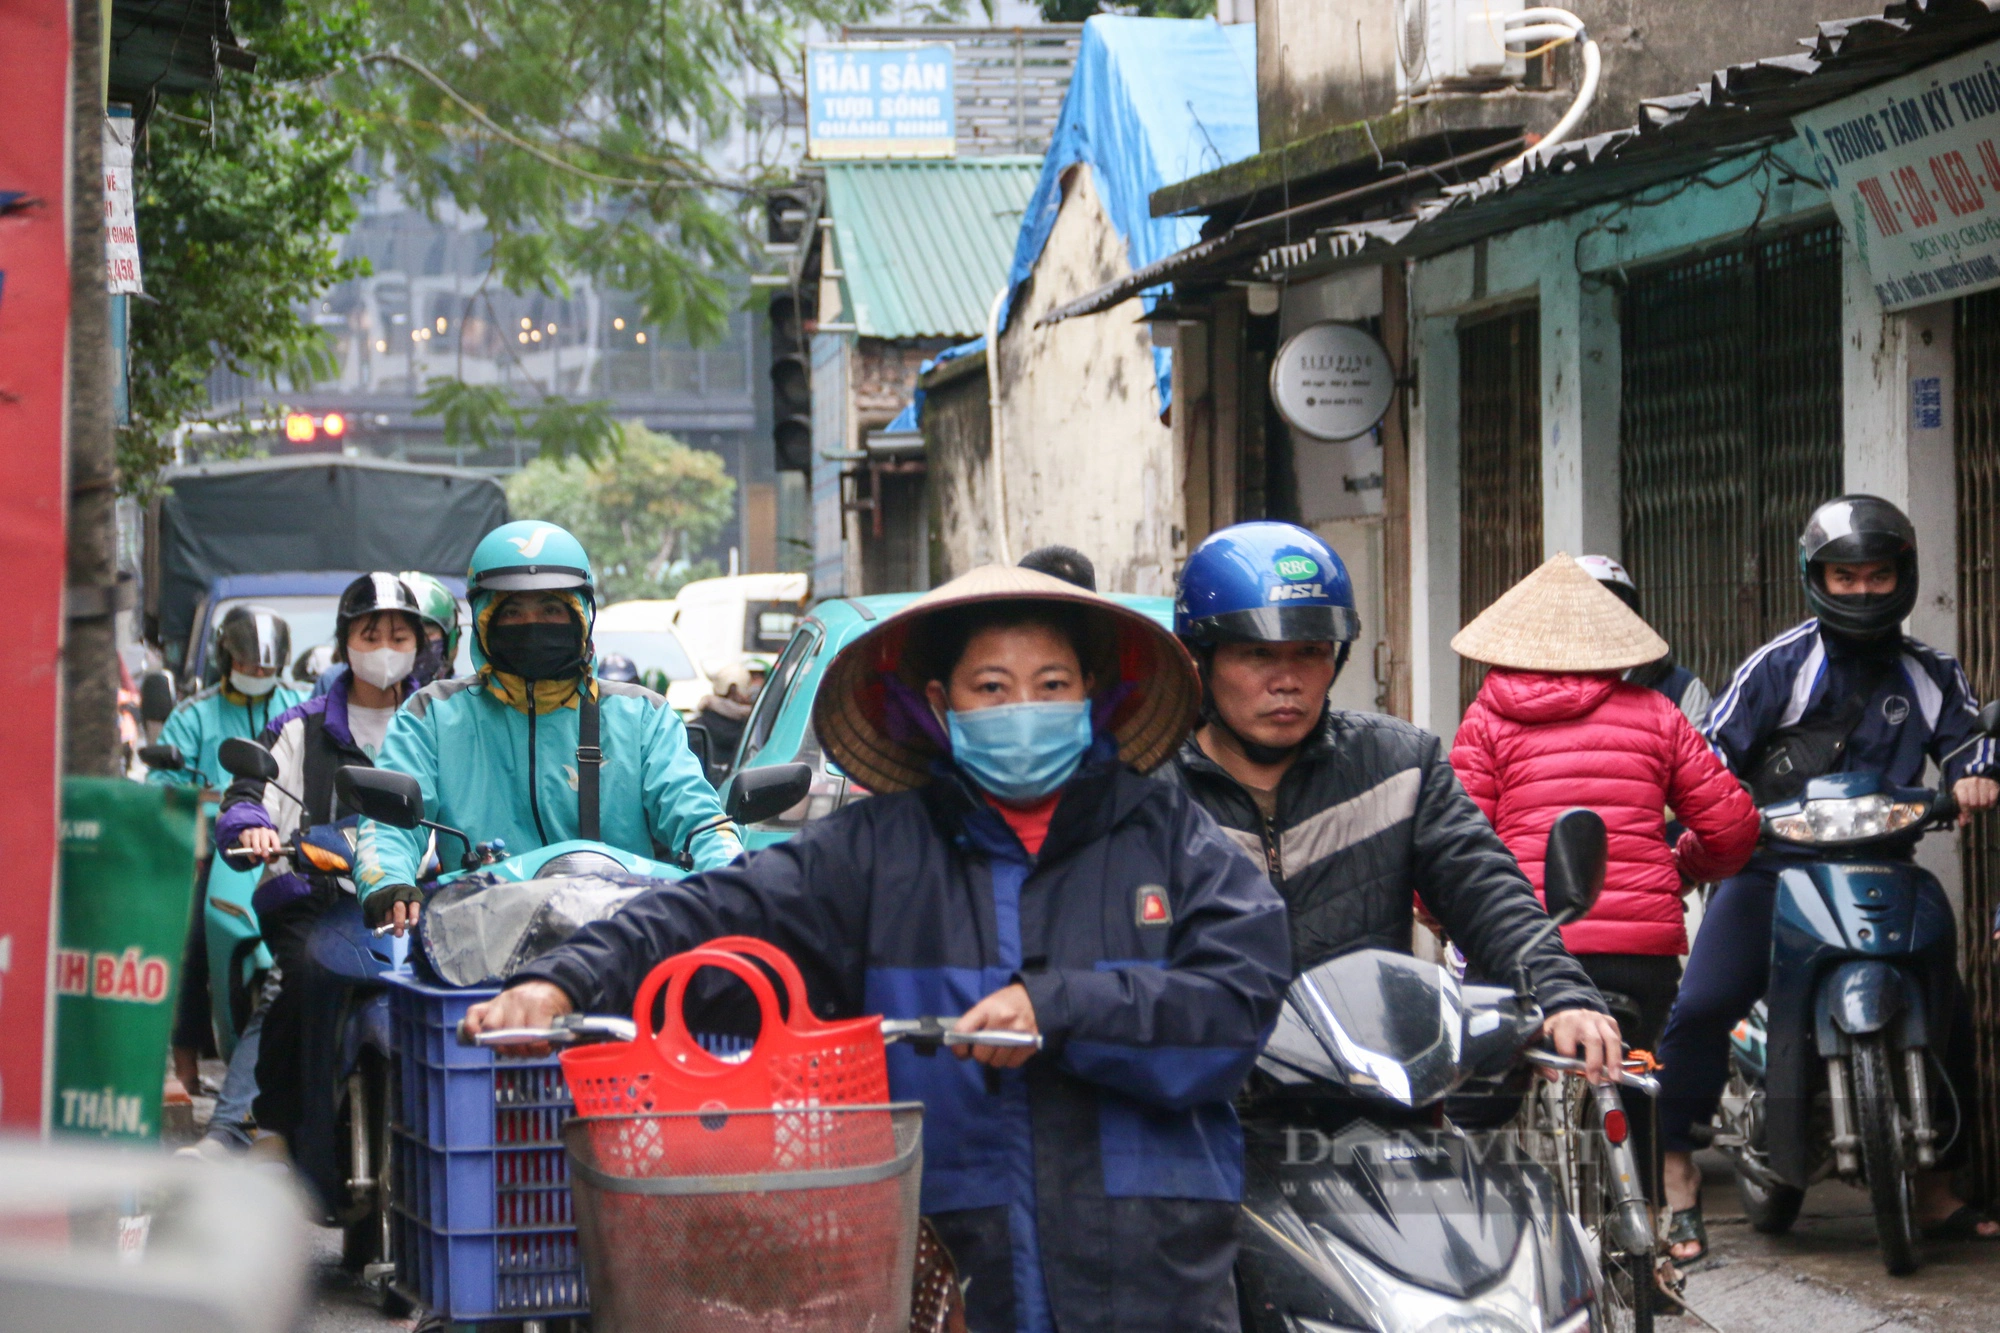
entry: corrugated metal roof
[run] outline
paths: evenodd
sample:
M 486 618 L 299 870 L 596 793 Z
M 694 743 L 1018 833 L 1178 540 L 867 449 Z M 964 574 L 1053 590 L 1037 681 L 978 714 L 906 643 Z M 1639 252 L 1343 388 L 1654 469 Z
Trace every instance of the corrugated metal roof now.
M 1005 283 L 1023 212 L 1040 174 L 1039 156 L 1005 156 L 965 160 L 832 163 L 826 166 L 828 215 L 833 218 L 837 259 L 844 276 L 844 300 L 860 335 L 883 338 L 971 337 L 983 333 L 993 298 Z

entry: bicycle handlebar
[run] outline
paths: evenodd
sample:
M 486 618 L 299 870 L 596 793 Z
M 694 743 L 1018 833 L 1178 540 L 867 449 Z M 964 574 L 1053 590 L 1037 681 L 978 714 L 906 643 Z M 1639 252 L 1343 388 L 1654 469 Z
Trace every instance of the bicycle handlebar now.
M 1565 1073 L 1582 1075 L 1586 1068 L 1586 1063 L 1580 1059 L 1532 1048 L 1523 1053 L 1529 1062 L 1545 1068 Z M 1616 1070 L 1614 1082 L 1644 1093 L 1649 1096 L 1658 1096 L 1660 1089 L 1658 1081 L 1650 1076 L 1632 1072 L 1621 1067 Z
M 520 1028 L 498 1029 L 472 1034 L 461 1021 L 456 1034 L 460 1045 L 493 1048 L 542 1045 L 568 1045 L 599 1041 L 635 1041 L 638 1032 L 632 1020 L 608 1016 L 562 1015 L 549 1028 Z M 987 1031 L 964 1033 L 951 1030 L 956 1018 L 926 1017 L 915 1019 L 884 1019 L 882 1025 L 885 1042 L 908 1041 L 919 1047 L 939 1045 L 1041 1049 L 1044 1041 L 1039 1034 L 1007 1031 Z

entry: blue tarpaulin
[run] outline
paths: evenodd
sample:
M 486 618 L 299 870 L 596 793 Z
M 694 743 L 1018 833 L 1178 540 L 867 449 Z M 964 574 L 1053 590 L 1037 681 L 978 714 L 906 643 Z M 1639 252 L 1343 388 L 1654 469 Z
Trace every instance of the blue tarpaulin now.
M 1097 16 L 1086 22 L 1072 80 L 1021 227 L 1010 272 L 1007 317 L 1047 243 L 1062 203 L 1061 175 L 1075 163 L 1089 164 L 1098 196 L 1135 270 L 1188 246 L 1200 238 L 1198 218 L 1152 218 L 1148 207 L 1151 192 L 1250 156 L 1258 150 L 1254 25 L 1218 25 L 1212 21 Z M 1161 405 L 1169 402 L 1170 362 L 1167 349 L 1154 349 Z M 1159 294 L 1143 297 L 1149 311 Z

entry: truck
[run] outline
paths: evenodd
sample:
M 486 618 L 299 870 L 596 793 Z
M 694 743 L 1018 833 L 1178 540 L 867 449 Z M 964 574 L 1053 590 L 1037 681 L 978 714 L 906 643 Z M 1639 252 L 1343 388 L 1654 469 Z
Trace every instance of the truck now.
M 215 628 L 234 605 L 267 605 L 291 625 L 295 683 L 310 688 L 312 678 L 296 679 L 314 648 L 331 643 L 338 595 L 359 573 L 374 570 L 430 572 L 460 591 L 473 548 L 485 534 L 509 519 L 505 492 L 493 477 L 469 470 L 354 457 L 313 456 L 193 464 L 168 470 L 163 494 L 149 506 L 144 533 L 143 637 L 157 650 L 184 695 L 216 679 L 212 648 Z

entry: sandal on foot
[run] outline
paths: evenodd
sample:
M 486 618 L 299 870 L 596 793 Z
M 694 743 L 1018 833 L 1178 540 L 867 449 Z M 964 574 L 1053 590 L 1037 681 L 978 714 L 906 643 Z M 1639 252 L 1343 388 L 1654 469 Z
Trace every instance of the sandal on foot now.
M 1920 1230 L 1924 1240 L 1939 1242 L 1980 1241 L 1989 1242 L 2000 1241 L 2000 1234 L 1983 1234 L 1978 1230 L 1979 1224 L 1994 1220 L 1988 1212 L 1974 1205 L 1964 1204 L 1939 1221 L 1923 1225 Z
M 1690 1208 L 1672 1211 L 1665 1243 L 1667 1256 L 1677 1268 L 1684 1268 L 1705 1258 L 1709 1251 L 1709 1242 L 1701 1205 L 1697 1203 Z M 1673 1247 L 1685 1243 L 1695 1243 L 1700 1247 L 1694 1255 L 1678 1256 L 1673 1253 Z

